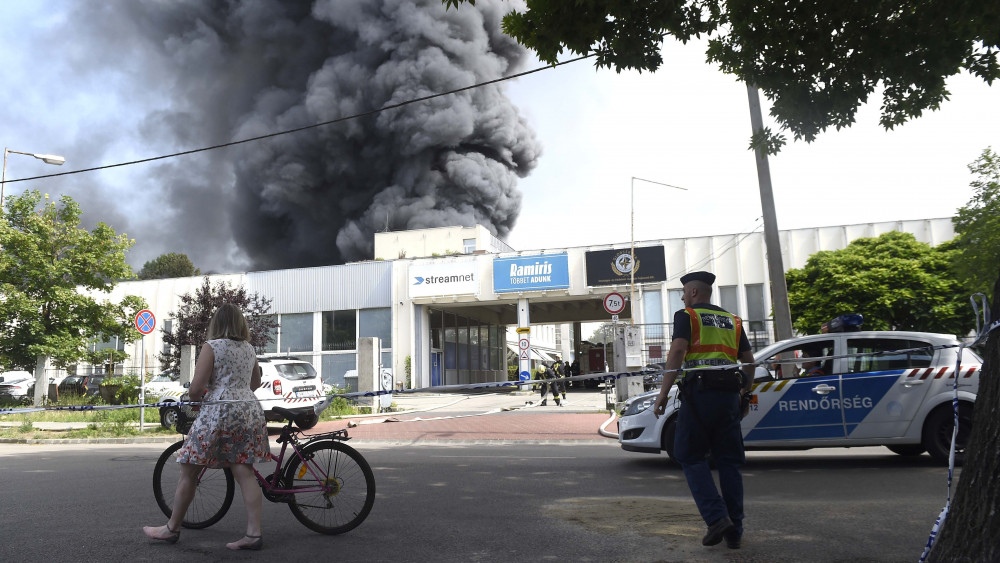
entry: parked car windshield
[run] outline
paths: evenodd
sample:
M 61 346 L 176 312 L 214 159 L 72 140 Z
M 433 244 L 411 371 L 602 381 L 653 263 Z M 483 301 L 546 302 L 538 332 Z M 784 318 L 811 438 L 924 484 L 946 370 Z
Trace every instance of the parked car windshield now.
M 287 364 L 276 364 L 275 367 L 280 374 L 290 380 L 299 380 L 310 379 L 316 376 L 316 372 L 312 365 L 307 363 L 289 363 Z

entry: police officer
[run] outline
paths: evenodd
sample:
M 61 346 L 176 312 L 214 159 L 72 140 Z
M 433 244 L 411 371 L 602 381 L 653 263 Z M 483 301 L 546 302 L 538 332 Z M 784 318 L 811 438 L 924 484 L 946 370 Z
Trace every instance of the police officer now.
M 743 486 L 740 468 L 745 462 L 740 421 L 748 410 L 752 383 L 752 366 L 724 368 L 738 362 L 753 364 L 753 355 L 740 318 L 709 302 L 715 275 L 699 270 L 682 276 L 684 309 L 674 315 L 674 331 L 661 390 L 654 405 L 654 414 L 657 418 L 665 412 L 668 392 L 676 379 L 681 392 L 682 401 L 678 416 L 674 445 L 674 456 L 683 469 L 690 490 L 708 530 L 702 541 L 704 546 L 716 545 L 725 539 L 728 547 L 735 549 L 740 547 L 743 530 Z M 719 474 L 720 496 L 706 458 L 712 452 Z M 684 371 L 677 375 L 683 364 Z

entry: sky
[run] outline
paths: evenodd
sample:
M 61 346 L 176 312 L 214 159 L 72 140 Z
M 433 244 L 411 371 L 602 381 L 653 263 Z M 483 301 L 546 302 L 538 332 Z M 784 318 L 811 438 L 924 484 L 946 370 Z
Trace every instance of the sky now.
M 628 244 L 633 213 L 635 241 L 748 232 L 763 227 L 755 161 L 748 147 L 751 130 L 746 87 L 705 62 L 705 42 L 664 44 L 664 66 L 654 74 L 595 69 L 591 59 L 545 70 L 505 83 L 502 89 L 542 149 L 529 175 L 516 181 L 522 205 L 506 241 L 517 250 L 553 249 L 589 245 Z M 7 168 L 8 180 L 87 168 L 215 144 L 216 139 L 177 135 L 167 140 L 157 137 L 150 124 L 161 118 L 160 109 L 176 101 L 129 54 L 127 41 L 111 39 L 99 50 L 81 48 L 79 41 L 97 18 L 69 23 L 80 3 L 64 0 L 41 3 L 0 2 L 0 51 L 4 56 L 0 102 L 0 144 L 16 151 L 62 154 L 67 163 L 58 169 L 26 156 L 10 155 Z M 824 132 L 812 143 L 791 140 L 769 163 L 779 229 L 952 216 L 972 195 L 968 167 L 986 147 L 1000 148 L 1000 89 L 961 74 L 948 81 L 952 96 L 940 109 L 887 132 L 878 125 L 879 93 L 857 114 L 857 123 L 849 129 Z M 85 221 L 103 220 L 137 241 L 128 259 L 135 269 L 162 252 L 188 252 L 203 271 L 236 271 L 247 259 L 224 241 L 225 226 L 188 239 L 171 236 L 171 226 L 182 219 L 207 224 L 220 219 L 208 212 L 183 218 L 163 202 L 174 192 L 160 183 L 161 162 L 6 185 L 8 195 L 30 187 L 51 194 L 67 193 L 83 205 Z M 240 154 L 227 149 L 195 163 L 183 156 L 167 166 L 208 169 L 213 159 L 232 159 Z M 530 55 L 519 64 L 520 71 L 543 66 Z M 62 42 L 58 33 L 69 28 L 75 35 Z M 227 182 L 228 172 L 223 169 L 213 181 Z M 775 127 L 766 114 L 769 106 L 764 98 L 765 125 Z

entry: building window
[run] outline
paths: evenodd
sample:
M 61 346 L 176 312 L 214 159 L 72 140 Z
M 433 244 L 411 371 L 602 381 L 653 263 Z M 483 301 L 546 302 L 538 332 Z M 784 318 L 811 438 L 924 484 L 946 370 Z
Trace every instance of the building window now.
M 286 314 L 280 316 L 280 333 L 279 352 L 288 352 L 313 351 L 313 313 L 303 313 L 301 314 Z
M 750 325 L 750 331 L 763 331 L 765 318 L 764 288 L 763 284 L 748 284 L 745 286 L 747 307 L 747 319 Z
M 738 286 L 719 286 L 720 306 L 727 311 L 735 315 L 739 315 L 738 290 Z
M 163 332 L 167 334 L 172 334 L 172 319 L 164 320 L 163 327 Z M 172 347 L 165 341 L 163 343 L 163 349 L 162 351 L 163 355 L 171 355 L 172 351 Z
M 352 350 L 356 349 L 357 338 L 356 315 L 355 309 L 345 311 L 326 311 L 322 313 L 322 351 L 347 350 Z
M 677 311 L 685 309 L 682 298 L 683 294 L 683 289 L 672 289 L 668 291 L 669 319 L 672 324 L 674 315 Z
M 377 309 L 363 309 L 359 311 L 358 332 L 358 336 L 362 338 L 367 337 L 376 337 L 381 339 L 381 349 L 392 348 L 392 326 L 391 309 L 387 308 L 379 308 Z
M 277 353 L 279 349 L 278 346 L 280 331 L 279 319 L 277 315 L 268 315 L 265 317 L 269 318 L 275 322 L 275 326 L 269 330 L 271 338 L 264 348 L 264 353 Z
M 357 391 L 357 372 L 356 368 L 357 358 L 355 353 L 340 354 L 327 354 L 321 356 L 322 376 L 323 383 L 336 386 L 341 389 L 353 392 Z
M 465 254 L 473 254 L 476 250 L 476 239 L 472 238 L 470 239 L 463 239 L 463 249 Z

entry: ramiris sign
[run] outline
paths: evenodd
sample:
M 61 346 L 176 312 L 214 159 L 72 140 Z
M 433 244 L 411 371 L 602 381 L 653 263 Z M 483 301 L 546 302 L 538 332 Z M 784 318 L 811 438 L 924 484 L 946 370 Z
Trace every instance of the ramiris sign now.
M 566 253 L 495 258 L 493 265 L 494 290 L 496 293 L 556 289 L 569 289 L 568 257 Z

